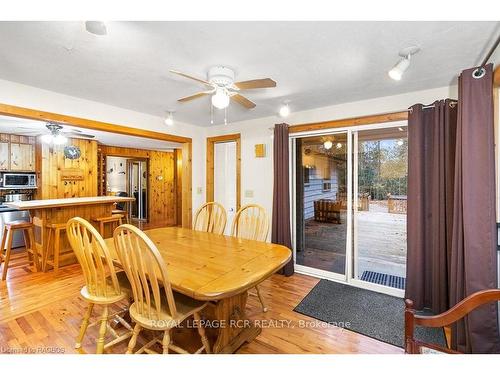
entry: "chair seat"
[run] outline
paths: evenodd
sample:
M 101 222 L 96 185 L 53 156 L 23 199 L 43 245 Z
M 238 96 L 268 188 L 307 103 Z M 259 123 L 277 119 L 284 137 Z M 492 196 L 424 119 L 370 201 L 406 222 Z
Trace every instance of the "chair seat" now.
M 159 330 L 163 331 L 169 328 L 173 328 L 177 326 L 188 317 L 201 310 L 207 305 L 207 302 L 196 300 L 177 292 L 173 291 L 177 311 L 177 315 L 174 319 L 168 309 L 168 305 L 164 291 L 162 290 L 161 303 L 162 307 L 159 316 L 156 315 L 156 311 L 154 307 L 154 302 L 151 302 L 152 310 L 151 316 L 156 319 L 149 319 L 146 313 L 142 314 L 138 311 L 136 301 L 129 308 L 130 315 L 133 320 L 145 328 L 153 330 Z
M 5 225 L 7 228 L 14 229 L 24 229 L 28 228 L 33 227 L 33 224 L 31 222 L 27 222 L 22 220 L 16 220 L 14 221 L 13 221 L 5 223 Z
M 66 223 L 49 223 L 51 224 L 47 224 L 47 227 L 51 229 L 58 229 L 62 230 L 63 228 L 65 231 L 66 227 Z
M 97 304 L 111 304 L 119 301 L 132 295 L 132 289 L 129 282 L 125 272 L 117 272 L 116 275 L 120 286 L 121 292 L 120 294 L 114 294 L 114 289 L 111 278 L 107 276 L 107 287 L 109 291 L 109 295 L 105 297 L 103 296 L 97 296 L 89 292 L 87 286 L 84 286 L 81 290 L 81 294 L 84 299 L 92 303 Z
M 123 219 L 124 215 L 120 214 L 112 214 L 111 216 L 94 218 L 91 220 L 98 222 L 109 222 L 118 221 L 121 219 Z

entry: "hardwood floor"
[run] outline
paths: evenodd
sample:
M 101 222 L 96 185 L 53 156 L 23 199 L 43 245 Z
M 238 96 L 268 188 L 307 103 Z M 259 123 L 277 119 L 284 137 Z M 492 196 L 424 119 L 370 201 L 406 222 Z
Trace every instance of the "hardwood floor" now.
M 73 346 L 86 305 L 78 292 L 85 282 L 79 265 L 71 265 L 61 268 L 58 272 L 34 273 L 26 266 L 21 265 L 26 260 L 17 254 L 12 262 L 18 266 L 9 270 L 7 281 L 0 283 L 0 353 L 75 353 Z M 257 297 L 250 296 L 248 300 L 248 318 L 257 320 L 263 327 L 262 333 L 253 341 L 242 346 L 237 352 L 242 354 L 293 353 L 403 353 L 402 349 L 347 330 L 335 327 L 302 327 L 306 324 L 312 325 L 317 321 L 292 310 L 319 280 L 315 278 L 296 274 L 291 277 L 275 275 L 263 283 L 260 289 L 269 307 L 269 312 L 262 313 Z M 83 343 L 84 351 L 94 352 L 98 326 L 89 327 L 88 333 Z M 125 353 L 126 342 L 110 349 L 111 353 Z M 93 314 L 93 320 L 100 314 L 100 307 L 95 307 Z M 275 327 L 280 321 L 284 321 L 284 327 Z M 117 311 L 123 306 L 114 306 Z M 148 338 L 142 338 L 143 343 Z

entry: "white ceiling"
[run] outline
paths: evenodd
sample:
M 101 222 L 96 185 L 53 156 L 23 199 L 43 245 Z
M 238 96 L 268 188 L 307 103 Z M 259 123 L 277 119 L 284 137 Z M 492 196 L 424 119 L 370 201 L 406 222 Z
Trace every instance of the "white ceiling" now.
M 277 88 L 247 91 L 246 95 L 258 105 L 254 110 L 246 110 L 232 103 L 228 111 L 228 121 L 236 121 L 274 115 L 283 101 L 288 100 L 293 111 L 305 110 L 341 103 L 449 85 L 461 70 L 478 64 L 500 30 L 498 22 L 113 22 L 107 23 L 108 36 L 94 36 L 85 31 L 83 22 L 0 22 L 0 78 L 143 112 L 163 116 L 166 110 L 176 110 L 175 117 L 181 121 L 204 126 L 210 124 L 209 98 L 181 104 L 175 99 L 200 91 L 203 85 L 169 74 L 168 69 L 176 69 L 205 79 L 208 68 L 215 65 L 225 65 L 235 69 L 239 80 L 269 77 L 277 81 Z M 398 50 L 413 44 L 419 45 L 423 50 L 412 59 L 412 65 L 400 83 L 389 79 L 386 73 L 398 59 Z M 222 111 L 217 111 L 216 123 L 222 122 Z
M 101 131 L 89 130 L 73 126 L 63 125 L 63 131 L 78 130 L 84 134 L 93 135 L 95 138 L 85 138 L 95 140 L 104 145 L 126 147 L 142 149 L 165 151 L 180 147 L 181 145 L 173 142 L 169 142 L 146 138 L 136 137 Z M 0 133 L 14 134 L 19 135 L 36 136 L 49 133 L 45 122 L 5 116 L 0 116 Z

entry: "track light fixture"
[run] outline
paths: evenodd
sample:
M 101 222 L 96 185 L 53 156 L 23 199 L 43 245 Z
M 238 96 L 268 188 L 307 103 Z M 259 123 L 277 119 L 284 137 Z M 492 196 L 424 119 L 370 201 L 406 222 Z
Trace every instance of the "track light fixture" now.
M 406 70 L 409 69 L 411 56 L 417 53 L 421 49 L 416 46 L 411 46 L 406 48 L 405 48 L 399 52 L 399 56 L 403 57 L 395 65 L 388 73 L 389 77 L 394 80 L 399 81 L 402 77 Z
M 164 121 L 167 126 L 173 126 L 174 124 L 173 113 L 172 111 L 168 111 L 167 114 L 167 116 Z
M 285 117 L 289 116 L 290 112 L 289 104 L 286 102 L 280 107 L 279 114 L 281 117 Z

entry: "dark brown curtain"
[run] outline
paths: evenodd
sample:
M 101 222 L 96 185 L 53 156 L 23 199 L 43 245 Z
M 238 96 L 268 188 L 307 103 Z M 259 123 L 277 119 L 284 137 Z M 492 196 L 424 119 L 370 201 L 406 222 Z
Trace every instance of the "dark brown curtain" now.
M 455 180 L 454 221 L 451 260 L 450 304 L 454 305 L 467 296 L 477 291 L 497 287 L 496 233 L 495 202 L 495 169 L 494 148 L 492 63 L 482 69 L 472 69 L 464 70 L 459 78 L 459 97 Z M 472 312 L 453 329 L 453 343 L 459 351 L 477 353 L 500 353 L 500 343 L 497 314 L 497 303 L 492 303 Z
M 289 133 L 287 124 L 276 124 L 274 128 L 274 145 L 273 149 L 274 165 L 273 211 L 272 216 L 272 242 L 283 245 L 291 249 L 290 210 L 289 181 Z M 294 272 L 294 264 L 293 259 L 283 268 L 282 273 L 290 277 Z
M 407 270 L 406 297 L 413 300 L 416 309 L 430 308 L 436 314 L 447 310 L 449 306 L 449 264 L 450 260 L 453 216 L 455 154 L 457 119 L 457 101 L 447 100 L 438 100 L 431 106 L 425 107 L 420 104 L 411 106 L 408 119 L 408 157 L 409 179 L 408 183 L 407 248 Z

